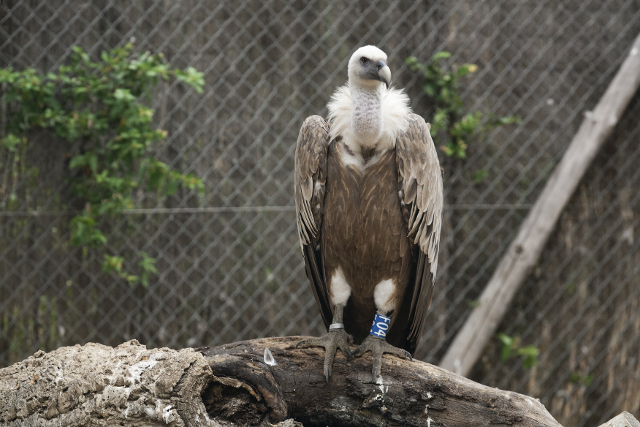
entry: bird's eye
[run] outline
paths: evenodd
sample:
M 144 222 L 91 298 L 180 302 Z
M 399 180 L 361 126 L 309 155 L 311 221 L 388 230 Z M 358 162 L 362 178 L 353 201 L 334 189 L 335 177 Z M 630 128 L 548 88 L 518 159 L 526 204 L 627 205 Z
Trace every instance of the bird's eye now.
M 361 57 L 363 58 L 360 58 L 360 62 L 363 64 L 366 64 L 369 60 L 369 59 L 365 57 Z

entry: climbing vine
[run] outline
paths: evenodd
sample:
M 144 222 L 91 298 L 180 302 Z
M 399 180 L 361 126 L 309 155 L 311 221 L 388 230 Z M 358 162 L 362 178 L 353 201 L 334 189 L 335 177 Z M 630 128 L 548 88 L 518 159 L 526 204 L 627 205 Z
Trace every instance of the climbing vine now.
M 150 90 L 162 79 L 174 78 L 191 86 L 201 94 L 204 83 L 203 74 L 190 67 L 184 70 L 173 68 L 166 62 L 162 54 L 133 54 L 133 44 L 129 44 L 101 54 L 100 60 L 94 62 L 80 47 L 74 47 L 69 64 L 60 66 L 58 72 L 42 74 L 31 68 L 16 72 L 11 68 L 0 69 L 0 79 L 2 123 L 0 130 L 0 150 L 23 158 L 29 143 L 30 131 L 41 129 L 56 135 L 61 142 L 70 145 L 57 152 L 74 152 L 68 162 L 68 191 L 80 200 L 85 209 L 70 220 L 70 242 L 75 246 L 104 250 L 108 237 L 101 218 L 115 218 L 126 209 L 134 207 L 133 195 L 139 191 L 153 191 L 168 195 L 174 194 L 179 186 L 204 192 L 202 180 L 195 176 L 179 172 L 153 156 L 152 148 L 167 137 L 167 132 L 152 126 L 154 111 L 144 103 L 150 99 Z M 154 259 L 140 251 L 137 275 L 123 268 L 123 257 L 105 252 L 102 269 L 116 274 L 132 284 L 139 283 L 147 287 L 149 274 L 156 273 Z M 11 209 L 19 204 L 14 192 L 6 199 L 4 208 Z
M 434 140 L 448 157 L 465 158 L 470 139 L 497 126 L 506 125 L 519 121 L 515 116 L 496 117 L 492 116 L 484 117 L 481 111 L 468 112 L 460 96 L 460 91 L 463 77 L 478 70 L 476 64 L 444 65 L 440 62 L 451 57 L 450 53 L 442 51 L 434 54 L 427 63 L 422 63 L 415 57 L 406 58 L 406 62 L 412 70 L 420 72 L 423 78 L 423 90 L 429 97 L 435 110 L 431 122 L 431 133 Z M 485 177 L 481 174 L 473 177 L 476 181 L 481 180 Z

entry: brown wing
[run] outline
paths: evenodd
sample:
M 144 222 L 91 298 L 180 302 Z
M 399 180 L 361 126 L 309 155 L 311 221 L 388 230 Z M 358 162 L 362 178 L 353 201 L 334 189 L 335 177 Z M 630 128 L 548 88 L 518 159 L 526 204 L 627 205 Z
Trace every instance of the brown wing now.
M 407 342 L 409 347 L 415 349 L 420 338 L 427 312 L 432 300 L 437 266 L 443 203 L 443 188 L 442 175 L 435 147 L 429 132 L 429 125 L 418 115 L 410 114 L 408 119 L 409 123 L 408 129 L 396 139 L 396 160 L 399 184 L 399 194 L 410 239 L 416 247 L 418 257 L 414 283 L 408 286 L 406 295 L 412 295 L 409 314 Z
M 332 319 L 332 314 L 319 244 L 322 221 L 322 214 L 326 184 L 327 168 L 327 150 L 330 142 L 329 133 L 329 124 L 319 116 L 310 116 L 304 122 L 299 133 L 295 155 L 294 190 L 299 237 L 305 263 L 306 273 L 312 285 L 312 289 L 326 327 L 328 327 Z

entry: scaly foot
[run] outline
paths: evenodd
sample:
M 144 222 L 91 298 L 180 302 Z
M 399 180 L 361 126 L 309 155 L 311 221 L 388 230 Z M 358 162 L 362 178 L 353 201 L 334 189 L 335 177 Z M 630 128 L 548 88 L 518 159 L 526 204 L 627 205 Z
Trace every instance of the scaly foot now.
M 372 371 L 373 381 L 376 381 L 381 370 L 381 363 L 383 353 L 388 353 L 396 355 L 404 359 L 408 358 L 412 361 L 412 355 L 406 350 L 393 346 L 386 342 L 385 338 L 381 338 L 371 335 L 364 339 L 361 345 L 352 352 L 353 356 L 358 357 L 362 356 L 365 352 L 371 351 L 373 356 L 373 367 Z
M 332 329 L 325 335 L 321 337 L 305 339 L 300 341 L 296 344 L 296 348 L 321 347 L 325 348 L 324 372 L 327 383 L 332 372 L 332 366 L 335 355 L 338 348 L 342 351 L 347 358 L 351 357 L 351 351 L 348 345 L 354 343 L 353 337 L 346 333 L 344 329 Z

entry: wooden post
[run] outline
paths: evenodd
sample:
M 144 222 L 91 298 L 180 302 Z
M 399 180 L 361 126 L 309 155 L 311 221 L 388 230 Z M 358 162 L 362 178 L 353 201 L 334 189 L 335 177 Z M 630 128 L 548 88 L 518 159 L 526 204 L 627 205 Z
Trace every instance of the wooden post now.
M 516 237 L 499 263 L 479 300 L 479 306 L 475 308 L 457 335 L 440 363 L 441 367 L 465 376 L 471 371 L 487 342 L 494 334 L 516 292 L 537 260 L 564 207 L 570 198 L 599 149 L 614 128 L 640 83 L 640 34 L 635 40 L 627 57 L 594 110 L 586 113 L 583 122 L 562 159 L 549 179 L 542 193 L 524 221 Z

